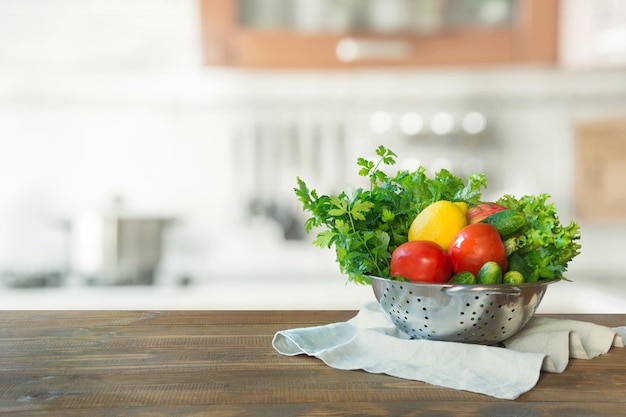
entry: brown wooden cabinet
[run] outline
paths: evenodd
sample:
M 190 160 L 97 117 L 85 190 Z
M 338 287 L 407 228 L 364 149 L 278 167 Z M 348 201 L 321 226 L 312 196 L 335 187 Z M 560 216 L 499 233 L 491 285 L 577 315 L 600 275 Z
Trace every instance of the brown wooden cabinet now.
M 575 126 L 575 165 L 576 169 L 575 194 L 576 214 L 587 220 L 626 220 L 626 189 L 624 185 L 626 181 L 626 117 L 597 120 L 580 123 Z
M 249 4 L 255 0 L 199 0 L 201 17 L 203 54 L 205 64 L 211 66 L 226 66 L 252 68 L 319 68 L 402 67 L 485 65 L 513 63 L 555 63 L 557 58 L 557 32 L 558 0 L 509 0 L 514 8 L 514 17 L 509 23 L 494 25 L 462 25 L 442 26 L 434 30 L 389 30 L 381 31 L 360 27 L 326 30 L 300 30 L 296 27 L 280 26 L 262 27 L 246 24 L 242 4 Z M 289 0 L 296 6 L 303 3 Z M 446 0 L 432 0 L 445 4 Z

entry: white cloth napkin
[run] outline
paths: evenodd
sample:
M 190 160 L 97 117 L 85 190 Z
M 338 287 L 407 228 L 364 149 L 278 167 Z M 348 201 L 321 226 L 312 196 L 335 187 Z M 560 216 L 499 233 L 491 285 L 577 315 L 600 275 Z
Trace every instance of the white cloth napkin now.
M 450 388 L 465 390 L 504 399 L 515 399 L 535 386 L 541 370 L 560 373 L 565 369 L 570 357 L 589 359 L 607 352 L 613 346 L 623 347 L 622 334 L 626 333 L 626 326 L 613 329 L 585 322 L 534 317 L 521 332 L 504 342 L 506 348 L 492 346 L 425 340 L 410 340 L 408 335 L 398 330 L 380 308 L 376 301 L 365 305 L 356 316 L 348 321 L 319 326 L 278 331 L 271 344 L 278 353 L 290 356 L 304 354 L 318 358 L 333 368 L 347 370 L 361 369 L 373 373 L 383 373 L 402 378 L 421 381 Z

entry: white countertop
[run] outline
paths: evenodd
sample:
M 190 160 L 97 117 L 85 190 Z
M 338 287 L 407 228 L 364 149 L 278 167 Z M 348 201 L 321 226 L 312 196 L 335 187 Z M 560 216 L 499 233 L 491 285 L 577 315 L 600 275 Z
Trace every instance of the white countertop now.
M 66 287 L 39 289 L 4 289 L 0 294 L 0 304 L 3 310 L 28 310 L 32 309 L 73 310 L 96 309 L 133 310 L 204 310 L 223 309 L 227 310 L 252 309 L 271 310 L 358 309 L 368 302 L 375 299 L 371 287 L 354 284 L 347 284 L 340 280 L 318 282 L 292 280 L 272 284 L 260 281 L 221 282 L 183 287 L 153 286 L 149 287 L 132 286 L 126 287 Z M 586 283 L 560 282 L 549 287 L 538 309 L 538 313 L 626 313 L 626 306 L 623 296 Z
M 346 278 L 339 273 L 332 251 L 314 247 L 308 242 L 286 243 L 266 237 L 264 244 L 255 246 L 255 251 L 241 251 L 241 239 L 235 239 L 229 244 L 225 241 L 204 266 L 204 278 L 195 280 L 189 286 L 178 286 L 173 282 L 159 281 L 153 286 L 93 286 L 77 285 L 32 289 L 2 288 L 0 292 L 0 304 L 4 310 L 23 309 L 202 309 L 357 309 L 375 298 L 370 287 L 346 282 Z M 563 281 L 550 286 L 537 312 L 544 313 L 626 313 L 626 265 L 626 258 L 612 256 L 623 246 L 620 228 L 608 227 L 585 227 L 582 254 L 573 261 L 567 275 L 571 282 Z M 259 241 L 250 234 L 249 241 Z

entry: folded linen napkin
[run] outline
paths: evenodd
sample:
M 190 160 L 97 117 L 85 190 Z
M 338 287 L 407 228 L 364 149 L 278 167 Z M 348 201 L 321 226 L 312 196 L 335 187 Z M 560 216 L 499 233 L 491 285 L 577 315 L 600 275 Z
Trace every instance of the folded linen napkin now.
M 409 336 L 396 328 L 375 301 L 365 305 L 356 316 L 348 321 L 319 326 L 278 331 L 273 338 L 272 345 L 278 353 L 290 356 L 304 354 L 318 358 L 333 368 L 347 370 L 361 369 L 373 373 L 383 373 L 402 378 L 422 381 L 436 385 L 475 392 L 503 399 L 515 399 L 535 386 L 541 370 L 560 373 L 564 370 L 570 357 L 589 359 L 607 352 L 613 346 L 624 347 L 621 335 L 626 333 L 626 326 L 614 329 L 585 322 L 534 317 L 523 330 L 505 342 L 506 348 L 482 345 L 426 340 L 410 340 Z

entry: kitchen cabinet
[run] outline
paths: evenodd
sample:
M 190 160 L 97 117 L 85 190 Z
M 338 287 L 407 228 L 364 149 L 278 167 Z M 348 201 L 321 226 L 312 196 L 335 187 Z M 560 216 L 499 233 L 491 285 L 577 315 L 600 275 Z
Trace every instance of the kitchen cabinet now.
M 626 117 L 581 122 L 575 126 L 575 141 L 576 185 L 575 190 L 577 215 L 587 220 L 601 221 L 610 220 L 626 220 L 624 209 L 626 205 L 626 190 L 623 185 L 626 181 Z
M 247 68 L 320 68 L 401 67 L 483 65 L 514 63 L 555 63 L 557 56 L 557 30 L 558 0 L 199 0 L 201 20 L 203 57 L 205 65 Z

